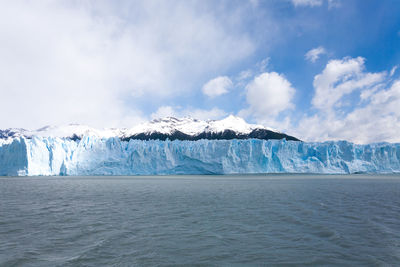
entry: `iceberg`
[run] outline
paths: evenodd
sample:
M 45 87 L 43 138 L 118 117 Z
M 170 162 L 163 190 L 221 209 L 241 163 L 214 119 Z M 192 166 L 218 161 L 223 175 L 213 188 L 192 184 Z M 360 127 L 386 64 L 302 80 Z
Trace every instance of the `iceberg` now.
M 22 136 L 11 139 L 0 140 L 0 176 L 77 175 L 158 175 L 181 174 L 229 174 L 252 173 L 325 173 L 334 174 L 357 173 L 400 173 L 400 144 L 381 143 L 377 144 L 359 145 L 344 141 L 335 141 L 319 143 L 310 143 L 298 141 L 249 139 L 213 140 L 202 139 L 197 141 L 181 140 L 126 140 L 116 137 L 105 138 L 93 135 L 77 139 L 43 136 L 33 136 L 29 138 Z

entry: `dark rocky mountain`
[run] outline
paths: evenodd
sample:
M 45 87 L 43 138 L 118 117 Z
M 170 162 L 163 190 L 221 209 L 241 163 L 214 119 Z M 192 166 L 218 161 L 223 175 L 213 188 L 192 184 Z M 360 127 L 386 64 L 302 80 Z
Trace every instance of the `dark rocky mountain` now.
M 202 132 L 198 134 L 194 135 L 189 135 L 177 130 L 171 133 L 163 133 L 157 132 L 143 133 L 135 134 L 131 136 L 122 138 L 122 140 L 127 141 L 132 139 L 137 140 L 183 140 L 194 141 L 203 139 L 212 140 L 221 140 L 244 139 L 260 139 L 265 140 L 278 139 L 284 139 L 292 141 L 301 141 L 297 138 L 283 133 L 275 132 L 270 130 L 264 129 L 256 129 L 252 130 L 249 134 L 246 134 L 227 129 L 221 132 Z

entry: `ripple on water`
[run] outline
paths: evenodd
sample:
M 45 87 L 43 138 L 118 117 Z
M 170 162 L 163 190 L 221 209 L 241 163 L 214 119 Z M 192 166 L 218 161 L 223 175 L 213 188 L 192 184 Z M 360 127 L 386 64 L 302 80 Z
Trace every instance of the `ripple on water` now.
M 387 179 L 380 177 L 365 179 L 343 179 L 326 176 L 322 179 L 291 176 L 276 178 L 266 178 L 249 176 L 189 177 L 175 178 L 121 178 L 115 177 L 89 178 L 27 178 L 23 180 L 0 179 L 0 266 L 48 265 L 53 266 L 152 265 L 238 265 L 261 265 L 265 264 L 298 265 L 394 265 L 400 261 L 400 197 L 400 179 Z

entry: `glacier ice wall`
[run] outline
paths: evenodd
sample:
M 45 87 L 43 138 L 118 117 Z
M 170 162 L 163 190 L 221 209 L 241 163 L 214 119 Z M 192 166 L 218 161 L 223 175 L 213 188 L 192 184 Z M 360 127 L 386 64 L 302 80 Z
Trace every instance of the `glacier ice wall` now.
M 384 144 L 356 145 L 345 141 L 318 143 L 310 143 L 281 140 L 260 140 L 256 139 L 238 140 L 161 141 L 156 140 L 144 141 L 138 140 L 122 141 L 118 138 L 103 139 L 91 136 L 87 136 L 80 140 L 74 140 L 48 137 L 35 137 L 28 139 L 21 137 L 8 142 L 0 140 L 0 175 L 5 176 L 34 175 L 132 175 L 173 174 L 220 174 L 243 173 L 354 173 L 358 172 L 377 173 L 387 173 L 400 172 L 400 144 Z

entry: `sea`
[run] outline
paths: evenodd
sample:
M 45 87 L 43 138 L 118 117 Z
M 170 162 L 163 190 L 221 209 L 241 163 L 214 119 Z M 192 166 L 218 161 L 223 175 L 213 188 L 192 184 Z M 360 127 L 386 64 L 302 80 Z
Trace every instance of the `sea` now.
M 400 266 L 400 175 L 355 175 L 264 175 L 184 176 L 80 177 L 0 177 L 0 266 L 331 266 Z

